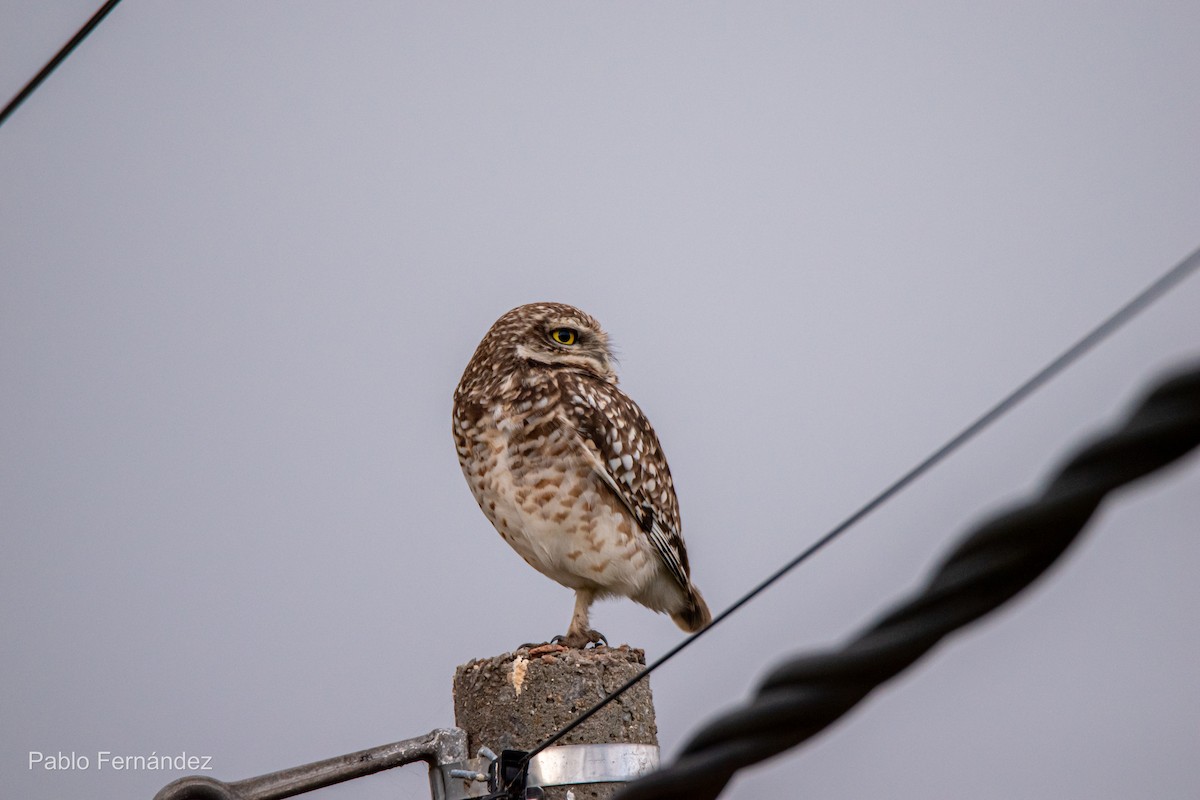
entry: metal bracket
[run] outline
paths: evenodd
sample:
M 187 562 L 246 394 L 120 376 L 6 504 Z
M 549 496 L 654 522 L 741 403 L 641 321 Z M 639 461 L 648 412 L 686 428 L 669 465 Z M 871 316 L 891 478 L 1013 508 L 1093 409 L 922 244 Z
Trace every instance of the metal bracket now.
M 528 767 L 525 762 L 527 751 L 505 750 L 498 756 L 488 748 L 480 747 L 477 757 L 458 764 L 446 765 L 441 768 L 447 800 L 535 800 L 543 795 L 540 788 L 529 788 L 527 784 Z
M 204 776 L 188 776 L 170 783 L 156 794 L 154 800 L 279 800 L 418 761 L 426 761 L 430 766 L 430 783 L 433 800 L 447 800 L 443 770 L 450 765 L 459 765 L 467 760 L 467 735 L 461 728 L 436 729 L 424 736 L 384 745 L 232 783 L 226 783 Z
M 279 800 L 418 761 L 428 762 L 432 800 L 463 800 L 483 798 L 508 786 L 518 786 L 522 799 L 541 797 L 543 787 L 629 781 L 654 771 L 659 767 L 659 748 L 654 745 L 620 743 L 567 745 L 548 748 L 529 760 L 527 769 L 523 765 L 524 751 L 505 751 L 499 758 L 484 747 L 477 758 L 467 758 L 467 734 L 460 728 L 436 729 L 426 735 L 230 783 L 203 776 L 186 776 L 167 785 L 156 794 L 154 800 Z

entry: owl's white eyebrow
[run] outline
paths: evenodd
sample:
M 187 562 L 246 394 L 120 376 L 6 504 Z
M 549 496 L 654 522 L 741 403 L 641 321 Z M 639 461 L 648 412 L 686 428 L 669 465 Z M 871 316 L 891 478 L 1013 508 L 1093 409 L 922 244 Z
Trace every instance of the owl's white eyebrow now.
M 522 359 L 531 360 L 541 363 L 545 363 L 542 359 L 538 358 L 536 353 L 524 344 L 517 344 L 515 351 L 517 356 Z
M 552 359 L 546 357 L 545 353 L 533 350 L 523 344 L 517 344 L 515 351 L 517 356 L 522 359 L 533 361 L 540 364 L 572 364 L 582 366 L 588 366 L 595 363 L 595 359 L 586 355 L 577 354 L 567 351 L 556 352 Z

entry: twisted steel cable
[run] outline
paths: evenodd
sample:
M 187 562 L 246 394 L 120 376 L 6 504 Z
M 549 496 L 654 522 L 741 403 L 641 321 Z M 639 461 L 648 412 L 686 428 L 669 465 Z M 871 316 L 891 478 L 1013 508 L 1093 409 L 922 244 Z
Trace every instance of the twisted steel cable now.
M 1039 495 L 983 522 L 957 544 L 921 589 L 839 649 L 791 658 L 770 672 L 750 702 L 711 721 L 695 734 L 672 765 L 631 784 L 617 796 L 618 800 L 715 799 L 736 771 L 799 745 L 838 719 L 876 688 L 914 663 L 947 635 L 998 608 L 1040 576 L 1076 538 L 1109 492 L 1173 462 L 1200 445 L 1200 365 L 1199 361 L 1155 386 L 1121 426 L 1082 448 L 1060 468 Z

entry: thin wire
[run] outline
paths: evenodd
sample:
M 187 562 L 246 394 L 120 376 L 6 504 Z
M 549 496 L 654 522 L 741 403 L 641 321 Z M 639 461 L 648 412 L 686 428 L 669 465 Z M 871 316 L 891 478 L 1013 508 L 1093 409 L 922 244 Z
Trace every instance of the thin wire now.
M 1109 495 L 1179 461 L 1200 447 L 1200 361 L 1188 360 L 1140 390 L 1141 400 L 1121 421 L 1069 448 L 1070 457 L 1024 499 L 983 516 L 938 557 L 939 566 L 921 581 L 921 588 L 874 616 L 874 622 L 839 646 L 822 651 L 795 654 L 773 665 L 758 685 L 753 698 L 715 717 L 691 733 L 674 763 L 633 783 L 617 795 L 617 800 L 715 800 L 738 771 L 809 741 L 870 696 L 872 692 L 911 668 L 945 639 L 1014 600 L 1052 567 L 1081 535 Z
M 58 52 L 9 102 L 0 113 L 0 126 L 4 123 L 11 115 L 70 54 L 100 23 L 118 4 L 121 0 L 108 0 Z
M 640 672 L 525 755 L 524 763 L 559 740 L 679 653 L 902 490 L 1011 409 L 1200 268 L 1200 249 L 1197 249 L 1155 281 L 952 438 L 795 557 L 789 561 L 714 618 L 708 626 L 684 639 Z

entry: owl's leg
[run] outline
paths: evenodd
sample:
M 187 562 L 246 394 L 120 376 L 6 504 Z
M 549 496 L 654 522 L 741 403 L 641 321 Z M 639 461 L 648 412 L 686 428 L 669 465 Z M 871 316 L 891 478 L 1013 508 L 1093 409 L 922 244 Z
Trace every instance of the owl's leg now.
M 589 627 L 589 609 L 594 597 L 594 591 L 587 589 L 577 589 L 574 612 L 567 633 L 564 637 L 556 637 L 557 641 L 567 647 L 581 649 L 590 644 L 608 643 L 603 635 Z

